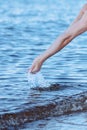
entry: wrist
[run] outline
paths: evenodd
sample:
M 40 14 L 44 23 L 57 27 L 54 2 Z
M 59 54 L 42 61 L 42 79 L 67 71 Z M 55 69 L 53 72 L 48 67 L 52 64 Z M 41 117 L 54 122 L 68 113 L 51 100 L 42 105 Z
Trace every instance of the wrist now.
M 43 54 L 42 54 L 38 56 L 40 62 L 43 63 L 46 59 L 45 55 Z

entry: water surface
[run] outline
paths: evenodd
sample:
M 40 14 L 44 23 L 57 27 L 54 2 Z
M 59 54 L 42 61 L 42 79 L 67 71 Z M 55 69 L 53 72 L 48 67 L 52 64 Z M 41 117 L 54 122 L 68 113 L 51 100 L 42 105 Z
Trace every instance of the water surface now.
M 86 108 L 85 106 L 86 98 L 86 94 L 87 88 L 87 46 L 86 41 L 87 43 L 86 33 L 85 33 L 78 37 L 74 40 L 66 47 L 61 51 L 54 56 L 47 60 L 43 65 L 41 72 L 46 80 L 50 83 L 51 86 L 33 89 L 30 89 L 30 85 L 27 78 L 27 72 L 28 68 L 32 63 L 33 60 L 37 55 L 42 53 L 46 49 L 52 44 L 58 35 L 59 35 L 67 28 L 77 15 L 79 11 L 84 4 L 86 0 L 74 1 L 76 0 L 71 1 L 67 1 L 63 0 L 60 1 L 56 0 L 52 1 L 48 0 L 37 1 L 33 0 L 32 1 L 28 0 L 17 0 L 13 1 L 9 0 L 5 1 L 1 0 L 0 5 L 1 9 L 0 10 L 0 123 L 0 127 L 6 129 L 4 128 L 11 129 L 21 129 L 21 125 L 27 122 L 38 120 L 42 121 L 45 117 L 39 115 L 37 118 L 38 112 L 38 108 L 44 108 L 44 113 L 45 113 L 47 117 L 53 116 L 49 121 L 50 130 L 56 130 L 56 128 L 53 129 L 51 124 L 54 120 L 54 114 L 48 113 L 49 107 L 47 107 L 50 103 L 52 105 L 54 101 L 56 105 L 51 108 L 52 113 L 54 113 L 53 108 L 58 104 L 56 103 L 61 103 L 60 100 L 65 103 L 67 100 L 76 106 L 74 110 L 72 110 L 73 106 L 68 109 L 66 105 L 62 106 L 67 109 L 68 114 L 73 112 L 73 111 L 77 112 L 78 110 L 83 112 Z M 26 127 L 27 130 L 34 130 L 34 128 L 32 129 L 32 125 L 29 123 Z M 34 116 L 33 114 L 28 115 L 32 110 L 35 110 Z M 67 113 L 60 107 L 62 114 L 60 115 Z M 44 130 L 48 130 L 49 127 L 43 127 Z M 82 97 L 82 100 L 79 100 L 79 96 Z M 74 98 L 76 98 L 78 102 L 75 102 Z M 84 99 L 84 104 L 81 103 Z M 79 105 L 75 104 L 79 102 Z M 79 110 L 77 106 L 80 106 Z M 39 114 L 43 112 L 41 110 Z M 58 118 L 59 115 L 55 115 Z M 80 96 L 84 94 L 85 96 Z M 38 125 L 38 130 L 40 129 Z M 71 100 L 68 99 L 71 97 Z M 35 122 L 32 123 L 35 125 Z M 68 119 L 68 115 L 66 118 Z M 30 118 L 27 117 L 30 116 Z M 35 118 L 32 117 L 35 116 Z

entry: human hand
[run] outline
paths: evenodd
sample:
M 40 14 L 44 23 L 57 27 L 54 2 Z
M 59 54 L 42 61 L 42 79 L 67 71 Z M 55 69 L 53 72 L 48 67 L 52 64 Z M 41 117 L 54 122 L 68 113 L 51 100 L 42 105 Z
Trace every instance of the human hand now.
M 42 64 L 43 63 L 40 56 L 36 57 L 31 66 L 29 69 L 30 74 L 31 73 L 35 73 L 39 71 L 40 71 Z

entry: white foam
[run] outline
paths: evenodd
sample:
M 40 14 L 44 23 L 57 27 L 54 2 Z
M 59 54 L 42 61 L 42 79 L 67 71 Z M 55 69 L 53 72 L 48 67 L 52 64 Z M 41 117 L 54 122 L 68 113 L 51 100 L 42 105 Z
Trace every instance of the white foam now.
M 35 74 L 29 73 L 28 74 L 28 80 L 30 88 L 39 87 L 45 87 L 49 86 L 49 83 L 48 83 L 40 72 L 39 72 Z

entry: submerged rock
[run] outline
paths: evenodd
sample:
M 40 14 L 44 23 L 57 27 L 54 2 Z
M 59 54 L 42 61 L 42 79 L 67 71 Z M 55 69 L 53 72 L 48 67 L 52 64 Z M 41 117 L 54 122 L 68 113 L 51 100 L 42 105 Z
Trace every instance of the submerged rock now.
M 30 122 L 35 121 L 40 119 L 44 119 L 51 116 L 52 117 L 57 116 L 55 117 L 62 115 L 69 114 L 73 112 L 75 112 L 87 110 L 87 91 L 85 92 L 84 92 L 70 96 L 66 97 L 61 97 L 63 98 L 59 97 L 59 96 L 54 99 L 43 104 L 36 104 L 33 106 L 16 113 L 11 113 L 0 115 L 0 127 L 3 128 L 9 127 L 12 126 L 16 127 L 27 122 Z

